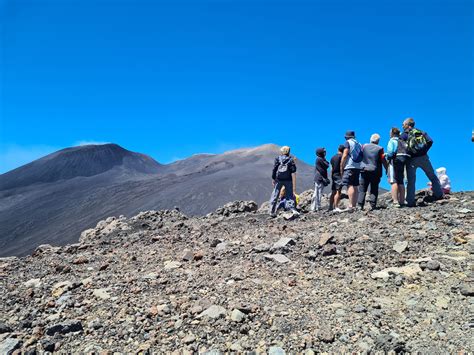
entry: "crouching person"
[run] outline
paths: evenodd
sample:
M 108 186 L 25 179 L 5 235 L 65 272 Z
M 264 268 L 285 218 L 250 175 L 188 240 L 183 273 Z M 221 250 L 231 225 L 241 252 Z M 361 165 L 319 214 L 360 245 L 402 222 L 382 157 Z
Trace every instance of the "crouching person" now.
M 275 160 L 275 161 L 272 173 L 273 186 L 273 190 L 270 201 L 270 214 L 272 217 L 276 217 L 280 192 L 283 187 L 285 187 L 285 193 L 286 209 L 291 210 L 296 214 L 300 214 L 295 210 L 294 197 L 296 194 L 296 166 L 294 158 L 290 154 L 290 147 L 284 145 L 280 150 L 280 155 Z

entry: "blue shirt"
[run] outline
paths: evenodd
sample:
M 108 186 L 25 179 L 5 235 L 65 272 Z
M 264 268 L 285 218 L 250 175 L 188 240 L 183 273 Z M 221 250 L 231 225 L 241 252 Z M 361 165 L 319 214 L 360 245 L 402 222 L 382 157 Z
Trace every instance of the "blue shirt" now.
M 387 147 L 387 151 L 386 155 L 389 160 L 394 158 L 396 155 L 398 148 L 398 137 L 392 137 L 389 141 Z

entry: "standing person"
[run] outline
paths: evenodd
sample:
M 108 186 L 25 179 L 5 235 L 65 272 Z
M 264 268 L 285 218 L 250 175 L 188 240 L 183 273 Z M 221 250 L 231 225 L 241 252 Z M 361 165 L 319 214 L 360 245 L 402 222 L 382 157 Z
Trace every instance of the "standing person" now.
M 416 172 L 417 168 L 421 168 L 432 184 L 433 194 L 435 200 L 443 198 L 443 192 L 441 188 L 439 180 L 435 173 L 429 158 L 427 154 L 433 143 L 433 141 L 426 132 L 420 130 L 415 128 L 415 121 L 411 118 L 404 119 L 403 126 L 404 132 L 399 138 L 407 143 L 407 148 L 410 158 L 407 164 L 407 189 L 406 198 L 408 207 L 413 207 L 416 205 L 415 196 Z
M 296 195 L 296 165 L 294 159 L 290 154 L 290 147 L 284 145 L 280 150 L 280 155 L 276 158 L 272 172 L 272 177 L 274 189 L 273 190 L 270 201 L 270 215 L 275 218 L 278 205 L 278 200 L 282 187 L 285 186 L 285 196 L 287 208 L 293 211 L 294 214 L 299 214 L 295 208 L 293 196 Z
M 332 157 L 330 161 L 331 167 L 331 176 L 332 184 L 331 189 L 332 191 L 330 197 L 329 206 L 329 210 L 333 210 L 333 208 L 335 212 L 342 212 L 339 208 L 339 202 L 341 198 L 342 182 L 341 165 L 341 161 L 344 149 L 344 145 L 340 144 L 338 148 L 338 152 Z
M 329 167 L 329 163 L 326 159 L 326 148 L 318 148 L 316 151 L 317 158 L 315 163 L 314 186 L 314 193 L 312 199 L 311 210 L 314 212 L 321 210 L 321 201 L 323 190 L 325 186 L 329 185 L 329 181 L 327 171 Z
M 379 134 L 376 133 L 371 136 L 369 144 L 363 145 L 363 159 L 361 165 L 361 170 L 359 190 L 358 204 L 361 209 L 364 209 L 366 194 L 370 184 L 370 194 L 369 201 L 371 209 L 372 210 L 376 209 L 380 180 L 382 176 L 382 165 L 387 171 L 387 163 L 384 156 L 384 150 L 379 144 L 380 138 Z
M 342 180 L 344 186 L 347 186 L 350 204 L 350 210 L 355 210 L 358 198 L 358 191 L 361 163 L 363 159 L 363 153 L 361 144 L 355 139 L 355 131 L 347 131 L 345 135 L 346 141 L 344 145 L 344 150 L 341 161 Z
M 388 160 L 389 164 L 387 173 L 389 182 L 391 186 L 391 190 L 392 202 L 394 207 L 403 207 L 405 203 L 405 191 L 404 180 L 406 165 L 409 159 L 406 142 L 400 139 L 400 130 L 394 126 L 390 131 L 390 139 L 388 143 L 386 158 Z

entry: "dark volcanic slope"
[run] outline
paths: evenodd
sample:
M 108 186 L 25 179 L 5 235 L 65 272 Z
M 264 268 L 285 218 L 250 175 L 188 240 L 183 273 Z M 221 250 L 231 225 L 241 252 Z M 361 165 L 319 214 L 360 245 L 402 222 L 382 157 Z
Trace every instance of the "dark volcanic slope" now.
M 115 144 L 107 144 L 103 145 L 91 145 L 68 148 L 61 150 L 6 173 L 0 176 L 0 191 L 15 188 L 26 186 L 36 183 L 49 183 L 81 176 L 88 177 L 103 173 L 117 166 L 124 166 L 128 169 L 141 173 L 158 173 L 161 165 L 148 156 L 138 153 L 131 152 Z
M 60 245 L 77 241 L 81 231 L 94 225 L 100 220 L 111 215 L 132 215 L 144 210 L 171 208 L 176 206 L 189 215 L 203 215 L 230 201 L 237 200 L 253 200 L 260 204 L 268 199 L 271 191 L 270 174 L 274 158 L 278 153 L 277 145 L 265 145 L 257 148 L 237 150 L 218 155 L 206 154 L 197 155 L 168 165 L 161 165 L 147 156 L 128 151 L 116 145 L 111 144 L 99 146 L 88 146 L 65 149 L 0 176 L 0 256 L 13 255 L 24 255 L 31 252 L 38 244 L 49 243 Z M 312 167 L 299 160 L 298 165 L 298 191 L 306 190 L 312 186 Z

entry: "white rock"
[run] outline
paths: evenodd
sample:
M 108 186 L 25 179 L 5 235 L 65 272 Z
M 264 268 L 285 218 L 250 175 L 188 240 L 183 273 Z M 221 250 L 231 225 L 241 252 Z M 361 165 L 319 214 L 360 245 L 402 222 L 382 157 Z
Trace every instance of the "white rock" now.
M 167 270 L 177 269 L 177 268 L 181 267 L 181 263 L 177 261 L 166 261 L 164 264 L 164 269 Z
M 110 298 L 111 296 L 107 293 L 108 289 L 107 288 L 104 288 L 100 289 L 95 289 L 93 292 L 93 294 L 94 296 L 103 300 L 106 300 Z
M 402 253 L 407 249 L 408 245 L 408 241 L 398 241 L 400 242 L 396 242 L 393 247 L 394 250 L 399 253 Z
M 24 283 L 25 287 L 31 288 L 29 287 L 37 288 L 41 286 L 41 282 L 39 278 L 35 278 L 37 279 L 32 279 L 27 281 Z
M 281 264 L 286 263 L 292 261 L 284 255 L 282 254 L 267 254 L 269 255 L 264 255 L 265 258 L 271 260 L 273 260 Z

